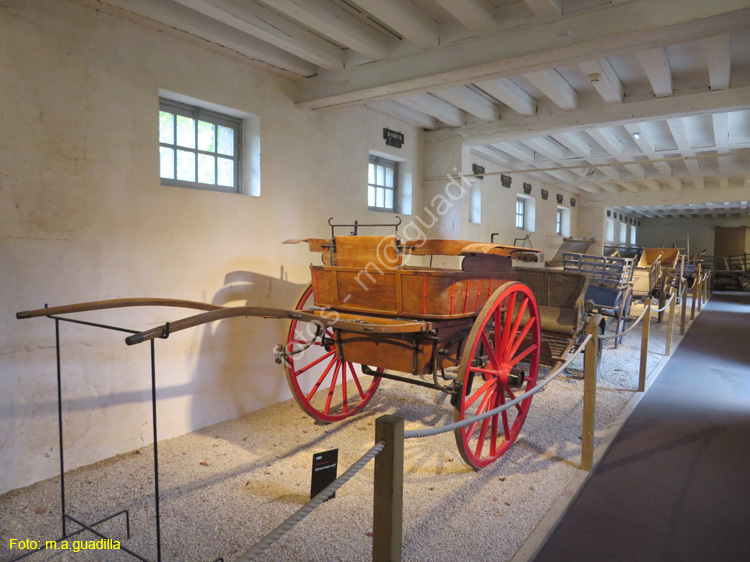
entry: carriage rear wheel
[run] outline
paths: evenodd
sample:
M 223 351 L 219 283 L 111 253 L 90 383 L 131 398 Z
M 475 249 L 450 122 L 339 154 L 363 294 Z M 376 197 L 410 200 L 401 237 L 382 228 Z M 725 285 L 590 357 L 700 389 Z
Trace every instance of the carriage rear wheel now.
M 360 365 L 347 361 L 340 360 L 337 356 L 333 329 L 310 322 L 291 320 L 288 325 L 286 339 L 286 358 L 284 365 L 288 384 L 297 402 L 308 415 L 320 421 L 331 422 L 342 420 L 356 414 L 363 409 L 373 396 L 380 382 L 380 378 L 362 374 Z M 300 295 L 295 305 L 295 310 L 301 310 L 312 307 L 313 302 L 313 289 L 311 283 Z
M 457 421 L 492 410 L 515 398 L 512 387 L 514 379 L 519 382 L 519 371 L 523 368 L 527 391 L 536 385 L 540 353 L 540 322 L 537 304 L 531 290 L 521 283 L 509 282 L 497 289 L 481 310 L 463 347 L 457 382 L 460 389 L 454 417 Z M 495 415 L 454 431 L 461 457 L 472 467 L 479 469 L 495 461 L 507 451 L 517 438 L 530 408 L 532 396 Z

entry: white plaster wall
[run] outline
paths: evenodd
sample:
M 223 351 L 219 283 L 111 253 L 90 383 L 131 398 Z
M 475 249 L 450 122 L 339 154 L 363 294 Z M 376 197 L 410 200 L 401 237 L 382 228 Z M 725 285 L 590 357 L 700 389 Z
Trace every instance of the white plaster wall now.
M 327 235 L 330 215 L 341 221 L 389 220 L 390 216 L 367 211 L 366 178 L 368 150 L 390 153 L 412 161 L 415 207 L 421 205 L 421 139 L 415 128 L 361 108 L 316 114 L 293 105 L 294 84 L 179 38 L 64 0 L 7 0 L 0 12 L 0 210 L 0 493 L 51 476 L 57 472 L 54 324 L 48 319 L 15 320 L 15 311 L 77 302 L 135 296 L 154 296 L 215 302 L 290 307 L 309 277 L 308 264 L 314 259 L 305 246 L 281 246 L 283 239 Z M 167 438 L 247 413 L 289 397 L 282 368 L 273 362 L 272 347 L 282 339 L 282 321 L 235 319 L 179 333 L 156 343 L 160 438 Z M 63 390 L 65 398 L 66 469 L 85 464 L 150 443 L 150 371 L 147 346 L 125 347 L 123 334 L 66 325 L 62 327 Z M 260 116 L 262 196 L 254 197 L 161 186 L 158 177 L 157 114 L 160 88 Z M 84 318 L 142 329 L 190 314 L 172 309 L 91 312 Z M 384 146 L 382 127 L 404 131 L 407 143 L 399 150 Z

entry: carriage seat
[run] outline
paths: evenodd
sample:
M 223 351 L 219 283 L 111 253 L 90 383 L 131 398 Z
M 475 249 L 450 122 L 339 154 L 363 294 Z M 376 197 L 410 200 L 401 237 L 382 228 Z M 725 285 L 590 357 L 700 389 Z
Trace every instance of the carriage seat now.
M 589 283 L 588 277 L 583 273 L 541 268 L 519 268 L 513 269 L 518 281 L 527 285 L 533 291 L 539 310 L 541 332 L 567 336 L 573 336 L 582 329 L 585 321 L 584 302 Z

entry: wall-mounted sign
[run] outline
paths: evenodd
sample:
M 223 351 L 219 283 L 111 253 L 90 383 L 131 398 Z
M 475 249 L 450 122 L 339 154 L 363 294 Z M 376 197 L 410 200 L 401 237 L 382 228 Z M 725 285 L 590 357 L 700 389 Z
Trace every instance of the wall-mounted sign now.
M 503 174 L 501 174 L 501 184 L 503 187 L 510 188 L 511 186 L 511 180 L 512 182 L 511 176 Z
M 394 131 L 384 127 L 383 132 L 383 138 L 386 142 L 386 145 L 392 146 L 400 149 L 405 142 L 405 138 L 403 133 Z
M 611 211 L 609 210 L 608 209 L 606 213 L 608 218 L 609 217 L 611 216 Z
M 523 185 L 523 190 L 526 195 L 530 194 L 532 190 L 532 185 L 524 182 Z
M 575 198 L 570 198 L 570 203 L 571 207 L 575 207 L 576 206 L 576 202 Z
M 556 195 L 557 203 L 559 204 L 563 204 L 564 198 L 562 194 L 558 194 Z
M 541 190 L 541 195 L 543 200 L 547 200 L 549 195 L 549 194 L 548 190 L 542 189 Z
M 485 168 L 482 166 L 475 163 L 472 164 L 472 169 L 473 173 L 477 178 L 478 179 L 483 179 L 483 175 L 485 172 Z
M 623 216 L 621 213 L 619 216 L 619 220 L 621 221 L 623 220 Z

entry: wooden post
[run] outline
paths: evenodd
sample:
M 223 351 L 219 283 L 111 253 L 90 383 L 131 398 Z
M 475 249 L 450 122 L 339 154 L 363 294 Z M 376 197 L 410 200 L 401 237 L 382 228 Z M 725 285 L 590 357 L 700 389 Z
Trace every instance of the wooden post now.
M 373 539 L 373 562 L 400 562 L 402 558 L 403 481 L 404 441 L 404 419 L 391 415 L 385 415 L 376 419 L 375 442 L 386 441 L 385 448 L 375 457 L 374 476 Z
M 671 348 L 673 339 L 674 319 L 676 304 L 676 299 L 677 295 L 675 292 L 672 296 L 669 308 L 668 321 L 667 336 L 665 353 L 666 357 L 671 355 Z
M 594 436 L 597 368 L 600 359 L 599 354 L 599 325 L 590 323 L 586 327 L 586 334 L 591 335 L 591 339 L 588 343 L 584 359 L 584 386 L 581 459 L 581 469 L 587 471 L 592 470 L 594 451 Z
M 686 329 L 686 319 L 687 309 L 686 302 L 688 290 L 687 292 L 687 286 L 685 286 L 685 289 L 682 295 L 681 300 L 681 310 L 680 331 L 680 335 L 685 335 Z
M 647 366 L 648 344 L 651 310 L 650 311 L 651 299 L 648 297 L 644 300 L 645 312 L 642 322 L 642 335 L 641 348 L 640 367 L 638 388 L 638 392 L 642 392 L 645 391 L 645 386 Z
M 704 282 L 702 274 L 699 278 L 698 295 L 698 304 L 697 302 L 698 309 L 699 314 L 702 308 L 703 297 L 704 287 Z
M 691 303 L 691 321 L 694 320 L 695 315 L 696 301 L 695 303 L 696 297 L 697 288 L 699 284 L 699 279 L 695 278 L 692 288 Z

